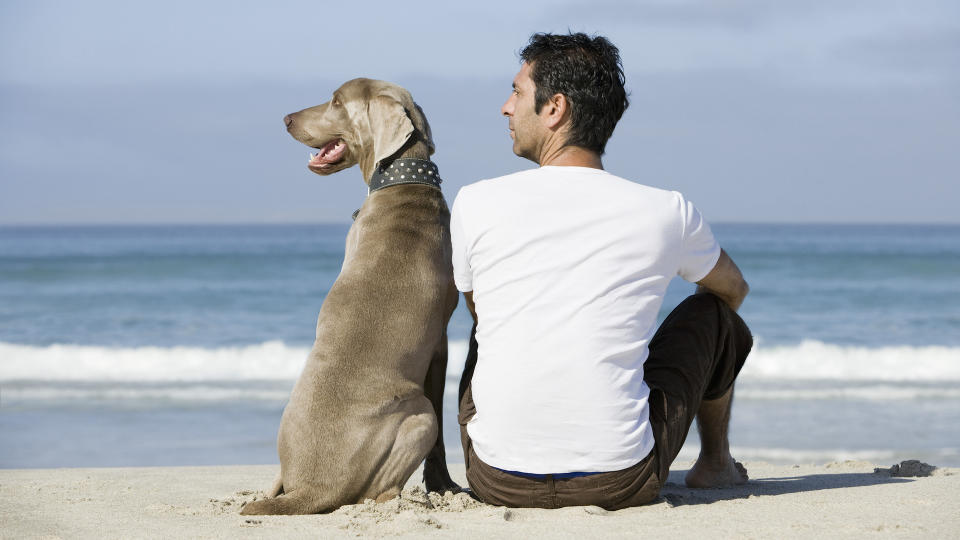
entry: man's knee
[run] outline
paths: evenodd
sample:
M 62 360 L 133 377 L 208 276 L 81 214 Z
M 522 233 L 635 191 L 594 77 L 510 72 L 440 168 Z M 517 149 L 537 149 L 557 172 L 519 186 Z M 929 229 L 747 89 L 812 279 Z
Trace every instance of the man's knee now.
M 733 341 L 732 345 L 735 347 L 738 364 L 742 366 L 743 362 L 753 346 L 753 336 L 745 321 L 728 304 L 715 294 L 705 291 L 695 293 L 683 301 L 681 305 L 687 304 L 688 309 L 694 310 L 702 316 L 712 313 L 716 314 L 720 325 L 729 335 L 728 339 Z

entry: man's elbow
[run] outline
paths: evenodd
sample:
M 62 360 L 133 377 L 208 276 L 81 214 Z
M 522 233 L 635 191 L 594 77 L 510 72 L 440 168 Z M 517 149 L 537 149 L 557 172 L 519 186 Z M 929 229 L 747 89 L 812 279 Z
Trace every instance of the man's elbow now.
M 735 310 L 739 309 L 748 294 L 749 294 L 750 288 L 746 281 L 741 279 L 728 302 L 729 305 Z
M 750 292 L 750 288 L 748 284 L 745 280 L 741 280 L 738 294 L 740 302 L 742 302 Z

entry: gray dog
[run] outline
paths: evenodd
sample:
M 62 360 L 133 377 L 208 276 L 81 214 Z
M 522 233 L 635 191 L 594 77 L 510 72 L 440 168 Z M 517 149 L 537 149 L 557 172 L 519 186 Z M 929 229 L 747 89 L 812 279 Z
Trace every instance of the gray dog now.
M 384 81 L 353 79 L 334 91 L 332 101 L 288 115 L 284 120 L 293 138 L 320 151 L 310 157 L 309 170 L 325 176 L 358 164 L 370 191 L 347 235 L 343 268 L 319 311 L 315 343 L 283 414 L 277 440 L 281 472 L 267 499 L 245 504 L 241 514 L 302 514 L 323 512 L 368 499 L 383 501 L 395 497 L 425 457 L 424 478 L 428 491 L 459 490 L 447 471 L 441 426 L 442 402 L 447 356 L 446 326 L 459 298 L 452 279 L 449 215 L 435 165 L 427 159 L 435 150 L 426 118 L 405 89 Z

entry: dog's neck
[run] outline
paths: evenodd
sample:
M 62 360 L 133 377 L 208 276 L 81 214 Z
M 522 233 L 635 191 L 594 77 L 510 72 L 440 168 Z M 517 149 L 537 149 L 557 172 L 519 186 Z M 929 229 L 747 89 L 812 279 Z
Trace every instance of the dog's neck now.
M 420 137 L 419 133 L 414 133 L 398 151 L 381 162 L 381 168 L 387 167 L 395 161 L 399 159 L 405 158 L 429 160 L 431 152 L 429 147 L 424 140 Z M 371 152 L 369 155 L 363 156 L 359 163 L 365 183 L 369 186 L 375 170 L 375 159 Z
M 368 186 L 368 195 L 378 190 L 400 184 L 421 184 L 431 186 L 440 192 L 441 180 L 437 166 L 429 159 L 430 151 L 426 144 L 419 142 L 420 149 L 416 143 L 405 149 L 401 149 L 396 156 L 383 160 L 378 168 L 374 169 L 368 174 L 364 172 L 365 180 Z M 357 220 L 360 209 L 352 213 L 352 220 Z

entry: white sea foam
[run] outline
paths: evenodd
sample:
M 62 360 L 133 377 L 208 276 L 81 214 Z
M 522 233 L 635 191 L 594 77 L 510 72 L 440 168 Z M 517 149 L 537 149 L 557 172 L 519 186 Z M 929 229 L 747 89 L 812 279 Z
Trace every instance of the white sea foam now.
M 166 381 L 241 380 L 292 380 L 298 376 L 305 362 L 309 349 L 305 347 L 291 347 L 277 340 L 260 344 L 241 347 L 205 348 L 183 347 L 147 347 L 123 348 L 71 345 L 31 346 L 0 343 L 0 381 L 22 380 L 67 381 Z
M 840 386 L 828 388 L 767 388 L 758 380 L 746 379 L 740 382 L 736 392 L 736 400 L 774 400 L 793 401 L 816 400 L 875 401 L 953 400 L 960 400 L 960 388 L 953 386 L 921 386 L 909 381 L 896 385 L 890 384 L 875 384 L 860 386 Z
M 835 345 L 814 341 L 804 341 L 798 345 L 766 347 L 759 342 L 750 355 L 740 375 L 745 378 L 841 380 L 848 381 L 928 381 L 935 382 L 960 381 L 960 347 L 932 346 L 917 347 L 907 346 L 893 346 L 871 347 Z
M 271 341 L 255 345 L 215 348 L 183 347 L 139 347 L 129 348 L 71 345 L 32 346 L 0 342 L 0 381 L 24 380 L 45 381 L 135 381 L 152 382 L 175 381 L 216 381 L 295 380 L 302 369 L 310 348 Z M 760 342 L 751 354 L 741 374 L 743 380 L 788 380 L 877 381 L 885 382 L 904 381 L 946 383 L 960 380 L 960 347 L 931 346 L 921 347 L 899 346 L 867 347 L 833 345 L 807 340 L 799 345 L 766 347 Z M 467 342 L 460 340 L 449 343 L 448 378 L 458 378 L 466 356 Z M 956 393 L 949 393 L 939 397 L 956 398 Z
M 95 386 L 78 386 L 73 383 L 52 382 L 35 385 L 6 384 L 2 389 L 0 396 L 0 405 L 15 405 L 40 402 L 47 403 L 81 402 L 86 404 L 126 402 L 124 403 L 211 404 L 230 401 L 284 403 L 290 395 L 290 384 L 280 387 L 214 386 L 206 384 L 186 383 L 167 383 L 160 385 L 143 386 L 126 383 L 99 384 Z

